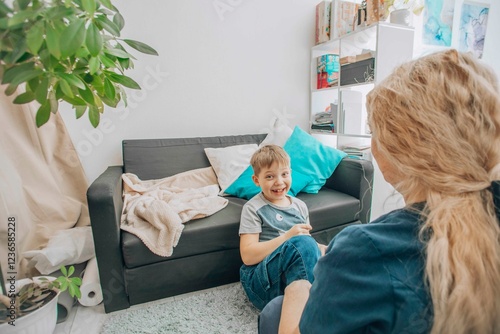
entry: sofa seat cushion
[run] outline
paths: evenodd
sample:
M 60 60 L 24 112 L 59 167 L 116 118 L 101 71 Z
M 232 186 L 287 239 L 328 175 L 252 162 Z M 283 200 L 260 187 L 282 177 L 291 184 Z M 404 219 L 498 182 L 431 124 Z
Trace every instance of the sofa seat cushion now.
M 326 188 L 322 188 L 317 194 L 300 193 L 297 197 L 305 202 L 309 210 L 311 224 L 313 228 L 311 232 L 313 233 L 328 229 L 358 220 L 359 219 L 360 205 L 360 201 L 356 198 L 340 192 Z
M 172 256 L 168 257 L 163 257 L 156 255 L 150 251 L 138 237 L 125 231 L 121 231 L 122 241 L 122 250 L 125 264 L 127 268 L 133 268 L 149 264 L 195 255 L 213 252 L 222 250 L 239 248 L 239 239 L 238 235 L 239 225 L 242 207 L 245 201 L 237 198 L 228 197 L 229 202 L 226 208 L 212 215 L 205 218 L 193 220 L 186 223 L 178 243 L 174 248 Z
M 149 264 L 213 252 L 239 248 L 239 240 L 238 233 L 242 207 L 246 202 L 246 200 L 234 197 L 226 197 L 229 201 L 226 208 L 208 217 L 191 221 L 186 223 L 178 244 L 174 249 L 172 256 L 168 257 L 163 257 L 156 255 L 149 250 L 139 238 L 125 231 L 121 231 L 122 241 L 122 251 L 126 268 L 134 268 Z M 313 227 L 313 233 L 350 223 L 358 220 L 360 205 L 359 200 L 346 194 L 328 188 L 324 188 L 317 194 L 300 193 L 297 197 L 303 200 L 309 208 L 310 220 Z M 330 214 L 335 211 L 335 215 Z

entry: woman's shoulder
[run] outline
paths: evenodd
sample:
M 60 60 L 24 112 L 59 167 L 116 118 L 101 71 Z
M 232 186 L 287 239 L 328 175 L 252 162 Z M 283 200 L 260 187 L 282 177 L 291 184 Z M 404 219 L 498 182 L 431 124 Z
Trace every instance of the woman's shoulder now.
M 367 224 L 358 224 L 349 226 L 343 229 L 335 238 L 335 242 L 342 244 L 348 243 L 361 245 L 377 248 L 381 253 L 385 250 L 394 251 L 398 246 L 403 248 L 414 247 L 420 248 L 419 233 L 422 222 L 419 212 L 415 210 L 405 208 L 392 211 L 382 216 Z

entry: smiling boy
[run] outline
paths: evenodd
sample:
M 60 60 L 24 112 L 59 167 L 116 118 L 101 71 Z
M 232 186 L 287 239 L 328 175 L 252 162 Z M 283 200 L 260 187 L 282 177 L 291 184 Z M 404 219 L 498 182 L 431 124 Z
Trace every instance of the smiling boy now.
M 303 305 L 302 295 L 293 295 L 299 285 L 310 286 L 314 279 L 313 274 L 313 269 L 317 261 L 324 252 L 326 246 L 317 244 L 310 234 L 312 228 L 309 222 L 309 215 L 307 207 L 303 201 L 287 194 L 290 189 L 292 182 L 289 156 L 281 147 L 274 145 L 265 145 L 255 152 L 250 161 L 254 171 L 252 178 L 255 184 L 261 188 L 261 192 L 246 203 L 242 210 L 239 233 L 240 237 L 240 252 L 243 264 L 240 270 L 240 278 L 243 287 L 250 301 L 260 310 L 275 297 L 284 295 L 283 307 L 281 315 L 280 328 L 297 325 L 302 311 L 297 305 Z

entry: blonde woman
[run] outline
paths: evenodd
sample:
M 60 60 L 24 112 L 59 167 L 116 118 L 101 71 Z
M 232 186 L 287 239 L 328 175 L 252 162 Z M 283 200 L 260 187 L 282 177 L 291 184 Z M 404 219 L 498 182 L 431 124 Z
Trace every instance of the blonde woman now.
M 417 333 L 456 334 L 467 333 L 488 334 L 500 333 L 500 231 L 499 224 L 500 152 L 500 94 L 497 80 L 491 70 L 468 54 L 447 50 L 412 61 L 397 68 L 394 73 L 374 88 L 367 97 L 368 118 L 372 136 L 372 152 L 384 176 L 405 198 L 406 207 L 392 212 L 368 224 L 349 227 L 340 232 L 329 245 L 326 254 L 318 262 L 314 271 L 315 279 L 299 325 L 301 333 Z M 495 214 L 495 191 L 497 210 Z
M 351 228 L 342 233 L 330 244 L 327 255 L 318 263 L 310 296 L 300 323 L 301 333 L 324 333 L 371 332 L 390 333 L 500 333 L 500 236 L 499 219 L 495 214 L 492 181 L 500 179 L 500 103 L 498 83 L 492 71 L 470 55 L 449 50 L 421 58 L 401 66 L 367 96 L 367 102 L 373 154 L 384 176 L 405 198 L 406 208 L 388 214 L 367 225 Z

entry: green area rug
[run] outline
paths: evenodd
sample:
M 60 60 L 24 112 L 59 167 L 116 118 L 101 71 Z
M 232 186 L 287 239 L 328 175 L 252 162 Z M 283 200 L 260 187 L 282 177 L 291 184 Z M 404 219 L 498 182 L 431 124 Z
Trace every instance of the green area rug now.
M 167 299 L 163 302 L 159 301 L 152 304 L 148 304 L 143 307 L 137 306 L 111 315 L 102 327 L 101 333 L 105 334 L 142 333 L 187 333 L 192 334 L 201 333 L 205 334 L 226 333 L 244 333 L 253 334 L 257 333 L 257 325 L 258 311 L 248 300 L 239 282 L 231 284 L 193 294 Z

